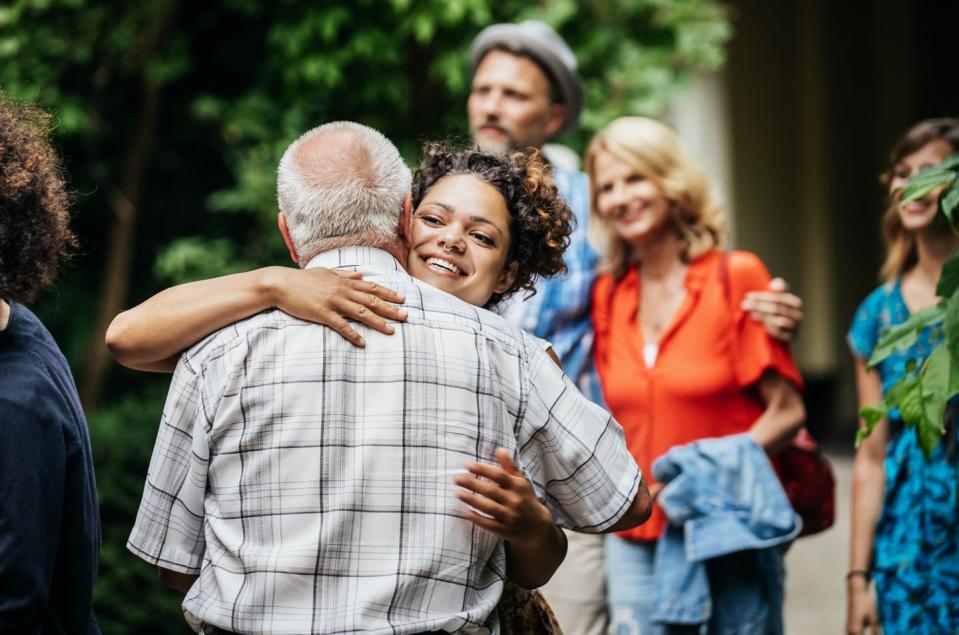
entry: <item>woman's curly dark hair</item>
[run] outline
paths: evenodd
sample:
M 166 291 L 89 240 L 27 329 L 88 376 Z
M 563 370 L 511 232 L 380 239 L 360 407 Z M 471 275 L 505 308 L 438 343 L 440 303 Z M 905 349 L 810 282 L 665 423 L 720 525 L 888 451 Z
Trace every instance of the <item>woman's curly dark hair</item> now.
M 33 300 L 41 289 L 53 281 L 61 261 L 72 253 L 78 243 L 70 228 L 69 197 L 67 192 L 60 160 L 48 139 L 51 128 L 51 117 L 36 106 L 20 104 L 0 93 L 0 298 L 24 303 Z
M 475 148 L 456 150 L 442 144 L 431 143 L 424 147 L 424 158 L 413 176 L 412 199 L 414 209 L 419 205 L 430 188 L 441 178 L 448 175 L 471 174 L 492 186 L 503 196 L 511 216 L 510 233 L 511 239 L 507 259 L 507 263 L 518 262 L 518 269 L 512 285 L 503 294 L 494 294 L 486 306 L 490 307 L 523 288 L 535 294 L 534 284 L 537 278 L 552 276 L 566 271 L 563 254 L 569 243 L 572 215 L 568 206 L 558 193 L 549 168 L 537 150 L 516 151 L 505 155 L 488 153 Z

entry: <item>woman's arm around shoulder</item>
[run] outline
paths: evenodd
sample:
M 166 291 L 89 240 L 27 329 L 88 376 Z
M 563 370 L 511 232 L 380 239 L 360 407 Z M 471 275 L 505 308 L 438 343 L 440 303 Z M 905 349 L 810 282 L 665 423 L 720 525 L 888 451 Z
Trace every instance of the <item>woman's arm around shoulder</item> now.
M 262 269 L 179 285 L 162 291 L 139 305 L 116 316 L 106 332 L 106 344 L 118 362 L 133 369 L 160 372 L 172 372 L 181 352 L 210 334 L 232 323 L 273 307 L 299 318 L 327 325 L 357 346 L 364 346 L 364 340 L 345 318 L 350 318 L 389 335 L 394 330 L 384 318 L 403 320 L 406 314 L 394 304 L 404 301 L 400 294 L 371 282 L 363 281 L 359 273 L 316 268 L 302 270 L 285 267 L 267 267 Z
M 794 339 L 803 318 L 803 303 L 801 298 L 791 293 L 789 284 L 782 278 L 772 278 L 761 259 L 751 252 L 737 250 L 729 253 L 730 278 L 743 283 L 739 289 L 735 289 L 734 297 L 741 298 L 740 308 L 748 313 L 753 320 L 762 324 L 768 334 L 776 339 L 787 343 Z

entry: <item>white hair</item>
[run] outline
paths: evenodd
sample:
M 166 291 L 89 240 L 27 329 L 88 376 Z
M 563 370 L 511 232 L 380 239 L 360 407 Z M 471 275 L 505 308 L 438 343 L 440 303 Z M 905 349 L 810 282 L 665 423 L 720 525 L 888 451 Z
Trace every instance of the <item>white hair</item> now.
M 279 209 L 285 217 L 292 241 L 302 261 L 322 250 L 324 243 L 383 245 L 396 239 L 400 213 L 411 186 L 411 173 L 394 145 L 383 135 L 374 129 L 352 122 L 327 123 L 303 134 L 288 147 L 279 164 L 277 176 L 277 192 Z

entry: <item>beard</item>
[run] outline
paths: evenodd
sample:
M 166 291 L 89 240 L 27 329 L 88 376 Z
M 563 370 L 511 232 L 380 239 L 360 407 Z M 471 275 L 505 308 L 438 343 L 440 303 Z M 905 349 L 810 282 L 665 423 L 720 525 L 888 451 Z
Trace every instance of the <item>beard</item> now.
M 482 135 L 478 129 L 474 129 L 472 136 L 475 143 L 483 151 L 492 154 L 506 154 L 516 149 L 517 145 L 516 141 L 512 135 L 506 130 L 494 123 L 490 122 L 485 122 L 479 127 L 486 126 L 494 126 L 502 132 L 503 137 L 499 139 L 491 139 L 487 136 Z

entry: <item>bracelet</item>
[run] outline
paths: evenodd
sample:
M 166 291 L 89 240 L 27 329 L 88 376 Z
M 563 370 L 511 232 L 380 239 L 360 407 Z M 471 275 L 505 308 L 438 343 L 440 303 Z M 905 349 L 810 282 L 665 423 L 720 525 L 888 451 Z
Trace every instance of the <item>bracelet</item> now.
M 861 576 L 868 583 L 871 579 L 871 573 L 869 570 L 859 569 L 855 569 L 850 571 L 845 575 L 845 579 L 848 581 L 854 577 Z

